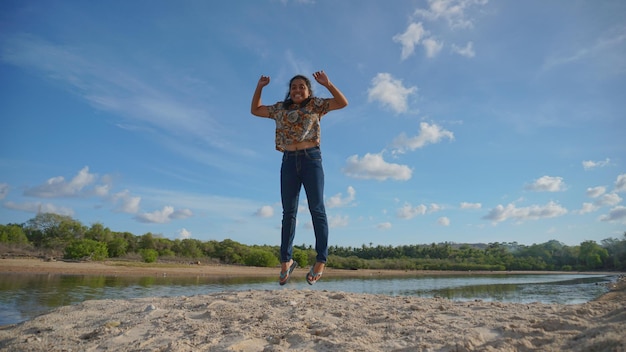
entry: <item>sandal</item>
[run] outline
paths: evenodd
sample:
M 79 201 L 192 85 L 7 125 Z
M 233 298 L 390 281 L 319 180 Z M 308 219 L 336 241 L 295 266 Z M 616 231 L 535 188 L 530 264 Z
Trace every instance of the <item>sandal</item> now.
M 292 263 L 287 270 L 288 271 L 281 271 L 280 274 L 279 283 L 281 286 L 286 284 L 289 278 L 291 273 L 297 268 L 298 264 L 297 262 L 292 260 Z
M 316 266 L 311 266 L 309 273 L 306 276 L 306 280 L 310 286 L 314 284 L 321 278 L 323 273 L 323 268 L 321 272 L 314 272 L 314 267 Z M 319 264 L 324 264 L 322 263 L 321 263 Z

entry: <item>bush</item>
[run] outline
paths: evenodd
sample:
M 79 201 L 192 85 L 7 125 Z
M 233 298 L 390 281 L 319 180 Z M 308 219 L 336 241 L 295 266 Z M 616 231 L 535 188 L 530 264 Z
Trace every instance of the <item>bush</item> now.
M 0 225 L 0 243 L 17 244 L 28 244 L 29 242 L 21 226 L 15 225 Z
M 162 250 L 157 252 L 158 256 L 163 257 L 176 257 L 176 253 L 173 251 L 169 249 L 164 249 Z
M 297 248 L 294 248 L 293 253 L 293 260 L 297 262 L 301 267 L 307 267 L 309 264 L 307 252 L 304 251 Z
M 118 237 L 107 242 L 108 251 L 109 257 L 123 257 L 127 252 L 128 247 L 128 243 L 125 239 Z
M 278 259 L 272 252 L 263 249 L 253 248 L 248 253 L 244 255 L 244 261 L 245 265 L 251 266 L 266 267 L 274 267 L 280 264 Z
M 147 263 L 152 263 L 156 262 L 158 257 L 158 253 L 156 250 L 152 249 L 142 249 L 140 250 L 140 254 L 141 256 L 143 261 Z
M 88 258 L 94 260 L 102 260 L 108 258 L 108 252 L 106 244 L 104 243 L 88 239 L 82 239 L 73 241 L 65 248 L 64 255 L 64 259 L 83 259 Z

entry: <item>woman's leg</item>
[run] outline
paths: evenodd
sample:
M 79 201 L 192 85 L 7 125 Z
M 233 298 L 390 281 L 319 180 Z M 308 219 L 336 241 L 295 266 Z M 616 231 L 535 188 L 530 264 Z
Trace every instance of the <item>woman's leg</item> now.
M 316 261 L 319 263 L 326 263 L 328 252 L 328 239 L 329 231 L 323 196 L 324 192 L 324 173 L 322 165 L 322 160 L 320 148 L 312 148 L 308 149 L 303 159 L 302 174 L 301 172 L 313 224 L 316 241 L 315 247 L 317 254 Z
M 297 210 L 301 186 L 301 182 L 297 170 L 296 156 L 292 155 L 284 154 L 281 167 L 281 175 L 280 179 L 281 187 L 281 197 L 283 212 L 281 235 L 280 258 L 281 263 L 287 263 L 292 259 L 293 249 L 293 244 L 295 233 Z

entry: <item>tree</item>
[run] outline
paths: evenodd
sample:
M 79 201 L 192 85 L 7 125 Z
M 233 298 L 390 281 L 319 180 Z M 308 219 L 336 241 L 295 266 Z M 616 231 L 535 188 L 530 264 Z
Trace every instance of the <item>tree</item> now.
M 107 242 L 112 239 L 112 235 L 110 229 L 105 227 L 100 223 L 95 223 L 85 232 L 84 236 L 85 238 L 94 240 L 102 242 Z
M 580 249 L 579 258 L 582 263 L 586 266 L 586 269 L 596 269 L 601 268 L 604 262 L 608 258 L 608 254 L 607 250 L 598 245 L 595 241 L 586 241 L 580 244 Z
M 184 257 L 193 258 L 199 258 L 203 256 L 202 250 L 200 248 L 200 241 L 193 239 L 184 239 L 180 241 L 178 246 L 179 250 L 177 254 Z
M 7 225 L 0 225 L 0 243 L 15 244 L 27 244 L 29 243 L 28 239 L 25 234 L 23 229 L 20 225 L 11 224 Z
M 610 259 L 607 263 L 610 269 L 619 270 L 621 271 L 626 270 L 626 231 L 624 234 L 624 238 L 621 240 L 614 238 L 609 238 L 602 241 L 602 245 L 607 251 L 609 255 Z
M 68 216 L 49 213 L 41 213 L 27 222 L 26 230 L 26 234 L 30 241 L 36 246 L 40 246 L 45 248 L 58 249 L 63 249 L 70 241 L 83 238 L 85 231 L 84 225 Z
M 228 239 L 226 239 L 219 243 L 216 249 L 216 254 L 220 260 L 226 263 L 233 264 L 239 264 L 243 263 L 243 258 L 247 251 L 247 247 L 235 241 Z
M 151 249 L 156 250 L 156 242 L 154 237 L 152 233 L 147 233 L 140 237 L 140 238 L 138 242 L 138 248 L 139 250 L 144 249 Z
M 125 238 L 119 235 L 117 235 L 107 242 L 108 253 L 110 257 L 123 257 L 127 252 L 129 245 Z

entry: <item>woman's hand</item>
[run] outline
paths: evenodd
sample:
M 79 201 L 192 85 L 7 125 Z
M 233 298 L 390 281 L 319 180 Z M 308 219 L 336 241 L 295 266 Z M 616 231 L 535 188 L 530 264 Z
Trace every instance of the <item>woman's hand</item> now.
M 327 88 L 333 97 L 330 101 L 329 107 L 328 109 L 329 111 L 343 108 L 348 105 L 348 101 L 341 91 L 330 82 L 326 73 L 322 70 L 314 73 L 313 76 L 318 83 Z
M 270 77 L 268 76 L 264 76 L 262 75 L 259 79 L 257 86 L 262 88 L 263 87 L 267 86 L 270 82 Z
M 314 79 L 320 84 L 325 87 L 327 87 L 328 86 L 330 82 L 325 72 L 322 70 L 323 71 L 318 71 L 313 74 Z
M 251 113 L 256 116 L 263 117 L 269 117 L 269 112 L 268 107 L 263 105 L 261 99 L 262 89 L 270 83 L 270 77 L 262 75 L 259 79 L 251 103 Z

